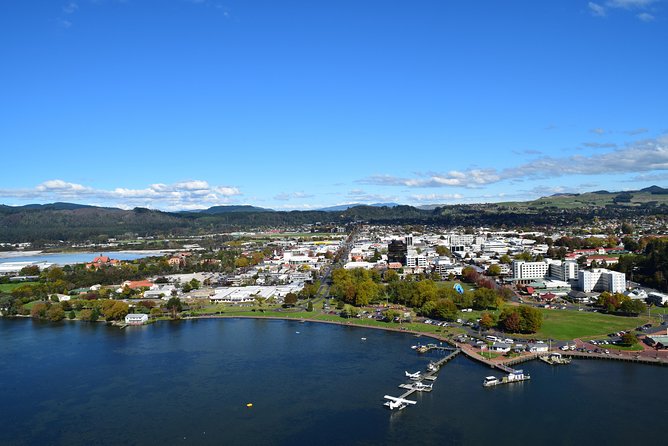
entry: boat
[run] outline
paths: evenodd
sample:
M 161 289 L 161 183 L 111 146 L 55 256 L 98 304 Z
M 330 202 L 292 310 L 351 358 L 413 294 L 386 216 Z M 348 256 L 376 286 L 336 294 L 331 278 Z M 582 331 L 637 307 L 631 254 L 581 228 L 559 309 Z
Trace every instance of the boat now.
M 426 346 L 420 346 L 415 350 L 419 353 L 425 353 L 429 351 L 429 348 Z
M 571 358 L 564 357 L 560 354 L 555 352 L 548 355 L 539 356 L 539 359 L 544 362 L 551 365 L 565 365 L 571 363 Z
M 366 341 L 368 339 L 366 337 L 362 337 L 361 339 L 362 341 Z
M 483 382 L 483 386 L 486 387 L 494 386 L 500 384 L 500 382 L 498 378 L 494 376 L 487 376 L 489 377 L 485 377 Z
M 430 362 L 427 367 L 427 370 L 431 372 L 435 372 L 439 370 L 439 366 L 435 363 L 434 362 Z

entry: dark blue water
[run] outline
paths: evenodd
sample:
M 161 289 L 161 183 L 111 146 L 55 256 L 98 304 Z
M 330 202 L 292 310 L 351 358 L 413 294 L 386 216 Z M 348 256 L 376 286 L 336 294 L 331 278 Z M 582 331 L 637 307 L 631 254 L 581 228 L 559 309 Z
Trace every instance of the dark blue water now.
M 418 355 L 408 347 L 417 341 L 410 335 L 349 327 L 282 321 L 228 319 L 168 322 L 122 330 L 99 324 L 65 322 L 56 324 L 0 319 L 0 444 L 240 444 L 315 445 L 338 444 L 583 444 L 596 442 L 606 445 L 664 441 L 660 427 L 668 414 L 665 395 L 667 368 L 599 361 L 575 361 L 570 366 L 552 367 L 536 361 L 523 366 L 532 374 L 532 382 L 486 389 L 480 383 L 491 370 L 460 355 L 442 369 L 431 394 L 417 395 L 418 404 L 395 414 L 382 407 L 383 394 L 400 395 L 397 385 L 403 381 L 404 370 L 424 369 L 430 358 Z

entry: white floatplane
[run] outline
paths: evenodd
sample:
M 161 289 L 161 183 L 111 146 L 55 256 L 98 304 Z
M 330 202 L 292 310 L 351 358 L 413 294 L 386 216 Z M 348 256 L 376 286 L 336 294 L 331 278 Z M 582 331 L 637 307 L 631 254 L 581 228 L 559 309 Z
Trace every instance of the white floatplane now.
M 421 379 L 421 372 L 419 371 L 412 373 L 405 371 L 405 376 L 413 380 L 416 380 Z
M 388 400 L 383 404 L 391 410 L 397 409 L 401 410 L 409 405 L 415 405 L 416 401 L 385 395 L 384 398 Z
M 416 382 L 412 384 L 413 389 L 414 389 L 421 392 L 425 391 L 429 391 L 433 390 L 433 384 L 424 384 L 421 382 Z

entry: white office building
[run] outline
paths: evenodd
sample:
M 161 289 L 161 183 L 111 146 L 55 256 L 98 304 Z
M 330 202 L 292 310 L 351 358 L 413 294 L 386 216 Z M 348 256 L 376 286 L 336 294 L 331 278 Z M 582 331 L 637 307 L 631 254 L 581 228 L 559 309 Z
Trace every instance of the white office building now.
M 515 261 L 512 262 L 512 270 L 513 278 L 519 281 L 541 279 L 548 276 L 549 267 L 549 263 L 544 261 L 537 262 Z
M 626 287 L 626 281 L 625 274 L 600 268 L 596 268 L 589 271 L 579 271 L 578 276 L 578 280 L 580 289 L 585 292 L 598 291 L 608 291 L 614 293 L 621 293 L 625 291 Z

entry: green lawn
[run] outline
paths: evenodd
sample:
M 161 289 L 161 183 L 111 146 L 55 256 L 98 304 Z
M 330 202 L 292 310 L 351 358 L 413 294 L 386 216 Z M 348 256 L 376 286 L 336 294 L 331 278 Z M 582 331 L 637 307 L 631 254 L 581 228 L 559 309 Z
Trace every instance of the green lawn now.
M 642 351 L 643 349 L 642 345 L 637 344 L 630 346 L 625 346 L 612 344 L 608 344 L 600 347 L 601 348 L 608 349 L 612 350 L 612 349 L 616 350 L 629 351 Z
M 502 355 L 500 353 L 485 351 L 482 352 L 478 352 L 478 356 L 479 355 L 486 359 L 493 359 L 498 357 Z
M 646 318 L 616 316 L 598 313 L 561 310 L 539 309 L 543 315 L 543 325 L 540 331 L 533 336 L 541 338 L 550 338 L 560 340 L 568 340 L 578 338 L 587 338 L 605 335 L 609 333 L 624 330 L 633 329 L 640 324 L 645 322 Z
M 16 288 L 25 285 L 35 285 L 39 283 L 37 282 L 14 282 L 16 283 L 12 283 L 0 284 L 0 292 L 10 292 Z

